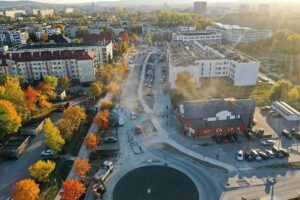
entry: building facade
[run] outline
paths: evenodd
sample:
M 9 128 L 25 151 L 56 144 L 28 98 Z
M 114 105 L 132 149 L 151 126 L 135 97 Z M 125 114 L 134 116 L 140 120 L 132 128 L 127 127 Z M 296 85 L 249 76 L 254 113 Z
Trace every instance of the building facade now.
M 72 8 L 65 8 L 65 13 L 68 14 L 75 12 L 74 11 L 74 9 Z
M 300 112 L 295 109 L 286 103 L 281 101 L 275 101 L 271 103 L 271 108 L 274 110 L 286 119 L 286 120 L 291 121 L 300 121 Z
M 239 134 L 245 131 L 251 127 L 253 120 L 256 104 L 255 100 L 247 99 L 243 100 L 227 99 L 213 99 L 211 100 L 204 100 L 181 102 L 177 110 L 177 115 L 183 125 L 184 131 L 187 135 L 194 138 L 217 135 L 219 136 L 221 135 L 230 134 L 234 133 Z
M 96 57 L 94 53 L 88 51 L 82 50 L 55 50 L 51 51 L 45 50 L 38 52 L 29 52 L 15 53 L 9 52 L 2 56 L 0 65 L 2 74 L 9 74 L 13 76 L 17 76 L 21 77 L 24 82 L 30 82 L 36 80 L 40 80 L 42 76 L 49 75 L 60 77 L 67 76 L 73 80 L 78 80 L 81 82 L 91 82 L 95 80 L 96 70 Z
M 54 10 L 53 9 L 49 9 L 45 8 L 46 9 L 33 9 L 32 12 L 33 15 L 39 15 L 39 13 L 42 17 L 51 16 L 54 14 Z
M 185 32 L 181 31 L 177 31 L 177 32 L 172 33 L 172 41 L 181 41 L 185 42 L 194 41 L 209 41 L 220 42 L 222 41 L 222 37 L 221 34 L 213 31 L 189 31 Z
M 27 13 L 23 10 L 7 10 L 4 12 L 5 16 L 10 17 L 13 19 L 14 19 L 22 15 L 24 15 Z

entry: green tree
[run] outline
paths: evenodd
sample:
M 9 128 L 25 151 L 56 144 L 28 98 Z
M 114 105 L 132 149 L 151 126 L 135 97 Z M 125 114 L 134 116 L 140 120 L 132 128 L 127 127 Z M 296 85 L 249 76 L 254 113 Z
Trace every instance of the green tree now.
M 272 100 L 280 100 L 284 101 L 288 100 L 288 95 L 290 91 L 292 88 L 292 86 L 290 82 L 284 80 L 280 80 L 275 83 L 272 88 L 270 98 Z
M 58 153 L 62 148 L 65 142 L 63 138 L 61 137 L 60 132 L 53 124 L 50 118 L 46 118 L 48 119 L 45 119 L 44 129 L 45 135 L 45 140 L 47 147 L 48 145 L 50 149 L 56 153 Z
M 52 172 L 55 168 L 55 162 L 48 160 L 47 161 L 39 160 L 34 164 L 29 167 L 29 170 L 30 176 L 39 182 L 47 182 L 49 179 L 49 177 Z
M 93 96 L 97 97 L 101 95 L 102 93 L 102 85 L 96 82 L 94 82 L 93 84 L 92 82 L 89 93 Z

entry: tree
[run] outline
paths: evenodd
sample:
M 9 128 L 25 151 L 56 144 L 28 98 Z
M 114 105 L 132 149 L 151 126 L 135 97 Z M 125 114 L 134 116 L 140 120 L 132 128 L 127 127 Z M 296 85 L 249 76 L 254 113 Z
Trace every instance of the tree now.
M 128 43 L 130 39 L 130 38 L 127 32 L 122 32 L 120 35 L 121 42 L 124 43 Z
M 42 78 L 44 78 L 44 82 L 47 84 L 49 84 L 55 89 L 57 87 L 58 83 L 58 78 L 54 76 L 47 75 Z
M 46 96 L 48 100 L 49 97 L 50 99 L 54 99 L 56 96 L 57 95 L 55 91 L 55 87 L 49 83 L 48 83 L 42 82 L 44 83 L 40 83 L 38 86 L 38 89 L 45 98 Z
M 67 76 L 63 76 L 65 77 L 61 77 L 59 80 L 59 86 L 64 90 L 68 89 L 68 87 L 69 89 L 71 85 L 70 80 Z
M 84 143 L 87 148 L 87 149 L 91 150 L 95 150 L 97 146 L 98 140 L 97 136 L 93 133 L 90 133 L 88 137 L 85 139 Z
M 48 39 L 48 34 L 44 33 L 43 33 L 40 35 L 40 39 L 43 41 L 41 42 L 46 42 Z
M 110 83 L 107 87 L 108 92 L 111 93 L 115 93 L 119 91 L 120 87 L 119 86 L 116 82 L 111 82 L 113 83 Z
M 112 101 L 108 100 L 103 100 L 101 103 L 101 109 L 103 110 L 107 109 L 108 111 L 112 106 L 113 105 Z
M 76 176 L 81 177 L 79 178 L 83 178 L 85 177 L 87 172 L 91 169 L 91 165 L 87 159 L 78 158 L 74 161 L 73 170 Z
M 177 76 L 175 83 L 178 89 L 182 91 L 183 90 L 188 91 L 192 88 L 194 88 L 196 84 L 196 80 L 195 79 L 190 73 L 186 72 L 180 72 L 182 73 L 178 73 Z
M 116 71 L 116 69 L 112 66 L 114 65 L 109 64 L 107 65 L 106 65 L 99 70 L 100 77 L 103 82 L 103 84 L 106 84 L 110 82 L 112 78 Z
M 146 33 L 144 39 L 146 43 L 150 46 L 152 45 L 152 35 L 150 33 Z
M 102 87 L 99 83 L 95 82 L 94 81 L 91 85 L 90 90 L 91 91 L 89 91 L 91 95 L 97 97 L 101 95 L 102 93 Z
M 25 92 L 25 100 L 27 104 L 27 106 L 31 113 L 36 110 L 36 104 L 39 98 L 39 92 L 34 89 L 32 88 L 34 87 L 28 86 Z
M 38 103 L 40 107 L 40 108 L 44 109 L 42 108 L 51 108 L 52 107 L 52 103 L 48 102 L 48 97 L 46 95 L 42 95 L 42 93 L 39 97 Z
M 37 200 L 40 192 L 39 186 L 36 184 L 34 180 L 30 179 L 24 179 L 16 183 L 12 192 L 12 196 L 14 200 Z
M 136 34 L 133 34 L 132 37 L 132 39 L 135 45 L 137 45 L 139 38 L 140 37 Z
M 109 111 L 108 110 L 104 110 L 102 111 L 98 114 L 95 116 L 94 121 L 98 126 L 100 128 L 106 129 L 108 127 L 109 117 L 108 119 L 109 113 Z
M 62 183 L 62 187 L 63 191 L 60 194 L 62 198 L 62 200 L 78 200 L 85 191 L 85 188 L 83 184 L 74 179 L 68 179 Z
M 1 137 L 8 133 L 8 134 L 17 132 L 18 130 L 21 126 L 21 117 L 16 111 L 16 109 L 14 105 L 10 102 L 6 100 L 1 100 L 0 98 L 0 137 Z
M 50 118 L 46 118 L 48 119 L 45 119 L 44 129 L 45 135 L 46 145 L 49 146 L 50 149 L 56 153 L 58 153 L 61 149 L 65 142 L 63 138 L 61 137 L 60 132 L 53 124 Z
M 288 99 L 288 94 L 289 92 L 292 88 L 292 86 L 290 82 L 283 80 L 279 80 L 272 86 L 270 98 L 272 100 L 282 100 L 284 101 Z
M 71 106 L 65 110 L 63 114 L 63 118 L 58 121 L 58 126 L 61 132 L 62 132 L 65 139 L 70 139 L 70 138 L 76 129 L 77 130 L 81 123 L 86 117 L 86 115 L 83 109 L 82 109 L 78 106 Z
M 52 172 L 55 168 L 55 162 L 49 160 L 45 161 L 39 160 L 34 164 L 29 167 L 29 170 L 30 176 L 39 182 L 47 182 L 49 179 L 49 177 Z

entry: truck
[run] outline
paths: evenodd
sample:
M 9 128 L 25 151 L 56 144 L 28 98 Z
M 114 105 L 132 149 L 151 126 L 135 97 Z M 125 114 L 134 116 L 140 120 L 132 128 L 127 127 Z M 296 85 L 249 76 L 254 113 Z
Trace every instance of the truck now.
M 101 167 L 94 176 L 95 181 L 96 180 L 99 180 L 103 182 L 106 180 L 113 171 L 113 162 L 109 161 L 104 161 L 104 162 Z
M 29 141 L 31 136 L 27 135 L 21 135 L 19 136 L 11 137 L 3 146 L 1 150 L 1 154 L 2 156 L 7 158 L 18 159 L 20 156 L 24 151 L 28 145 Z

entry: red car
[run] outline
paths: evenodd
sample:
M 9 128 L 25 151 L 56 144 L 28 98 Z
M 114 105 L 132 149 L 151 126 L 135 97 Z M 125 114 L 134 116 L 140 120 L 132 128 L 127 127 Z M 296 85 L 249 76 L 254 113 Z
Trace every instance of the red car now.
M 135 129 L 136 134 L 141 134 L 142 133 L 142 129 L 141 126 L 137 125 L 136 124 Z

